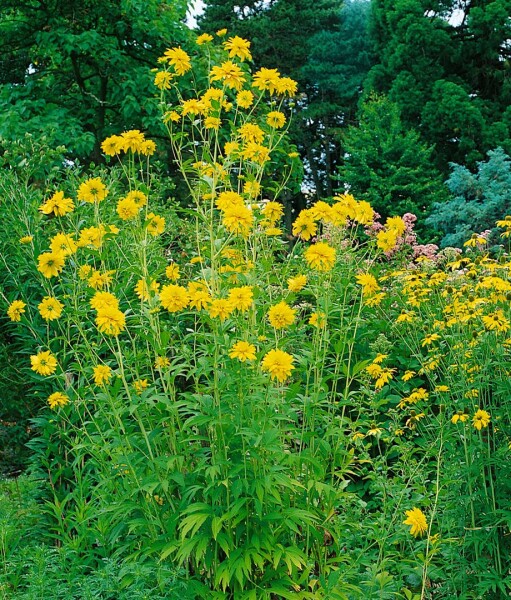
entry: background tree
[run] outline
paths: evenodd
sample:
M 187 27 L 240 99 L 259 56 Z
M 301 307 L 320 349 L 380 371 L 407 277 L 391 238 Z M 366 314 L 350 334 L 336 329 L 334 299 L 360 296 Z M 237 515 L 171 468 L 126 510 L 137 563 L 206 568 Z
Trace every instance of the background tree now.
M 440 171 L 447 173 L 448 163 L 452 161 L 473 166 L 477 160 L 481 160 L 487 150 L 500 145 L 507 151 L 511 151 L 511 46 L 509 42 L 511 38 L 511 0 L 372 0 L 372 32 L 375 42 L 378 63 L 371 71 L 366 83 L 366 88 L 386 93 L 398 105 L 404 125 L 419 128 L 426 143 L 436 146 L 435 162 Z
M 454 198 L 444 203 L 435 203 L 427 223 L 444 234 L 441 243 L 441 247 L 452 246 L 461 247 L 466 240 L 474 233 L 479 233 L 489 230 L 493 230 L 492 240 L 498 243 L 503 242 L 496 235 L 495 222 L 506 217 L 511 211 L 511 159 L 500 147 L 493 151 L 489 151 L 487 160 L 478 162 L 476 172 L 473 173 L 463 165 L 451 163 L 451 174 L 446 183 Z
M 101 159 L 99 144 L 109 134 L 131 128 L 149 130 L 155 136 L 154 123 L 159 123 L 157 101 L 146 100 L 154 95 L 150 70 L 168 45 L 182 44 L 187 40 L 188 31 L 184 24 L 188 1 L 184 0 L 165 1 L 161 0 L 56 0 L 4 0 L 0 6 L 0 103 L 3 109 L 0 115 L 0 137 L 9 140 L 19 139 L 26 133 L 46 133 L 51 146 L 66 145 L 73 157 L 97 161 Z

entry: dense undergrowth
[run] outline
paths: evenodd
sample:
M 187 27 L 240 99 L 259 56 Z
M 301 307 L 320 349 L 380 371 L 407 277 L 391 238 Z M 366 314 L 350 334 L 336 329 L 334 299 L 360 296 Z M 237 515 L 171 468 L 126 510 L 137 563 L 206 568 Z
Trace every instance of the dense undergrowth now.
M 150 165 L 156 144 L 133 129 L 104 140 L 103 149 L 114 165 L 80 177 L 72 169 L 49 182 L 47 187 L 21 186 L 19 173 L 7 172 L 2 202 L 5 318 L 2 324 L 15 358 L 13 371 L 28 379 L 34 409 L 32 451 L 32 502 L 25 508 L 13 482 L 3 488 L 15 501 L 5 514 L 6 523 L 17 523 L 23 510 L 35 524 L 35 540 L 16 526 L 5 528 L 3 590 L 14 597 L 132 598 L 180 597 L 222 599 L 500 598 L 509 591 L 509 446 L 510 442 L 509 383 L 511 261 L 503 246 L 490 256 L 484 234 L 471 238 L 463 251 L 417 244 L 411 213 L 381 222 L 369 204 L 346 193 L 314 204 L 293 218 L 292 233 L 282 227 L 285 191 L 299 165 L 285 134 L 297 87 L 273 68 L 249 73 L 250 44 L 236 36 L 219 45 L 203 34 L 193 61 L 180 47 L 167 50 L 155 75 L 166 126 L 189 198 L 169 201 Z M 511 222 L 503 217 L 499 225 L 506 236 Z

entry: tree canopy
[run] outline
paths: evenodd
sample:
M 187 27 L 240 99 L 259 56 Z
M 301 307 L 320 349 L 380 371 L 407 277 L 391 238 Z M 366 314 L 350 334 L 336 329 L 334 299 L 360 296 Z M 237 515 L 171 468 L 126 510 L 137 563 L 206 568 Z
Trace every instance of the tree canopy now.
M 105 136 L 126 128 L 151 129 L 156 122 L 157 102 L 148 100 L 154 93 L 150 70 L 167 45 L 184 43 L 189 33 L 184 24 L 188 0 L 68 0 L 64 2 L 57 0 L 4 0 L 0 7 L 0 100 L 3 107 L 0 117 L 0 137 L 9 140 L 18 139 L 26 133 L 44 133 L 53 146 L 64 144 L 73 156 L 96 161 L 100 159 L 99 144 Z

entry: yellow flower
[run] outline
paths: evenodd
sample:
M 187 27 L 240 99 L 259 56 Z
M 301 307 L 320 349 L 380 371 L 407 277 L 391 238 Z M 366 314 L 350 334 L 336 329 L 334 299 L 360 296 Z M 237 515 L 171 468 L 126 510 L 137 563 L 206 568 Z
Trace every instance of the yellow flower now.
M 256 163 L 262 165 L 270 159 L 270 150 L 266 147 L 255 142 L 249 142 L 241 153 L 243 158 Z
M 37 373 L 43 376 L 48 376 L 54 373 L 57 366 L 57 362 L 56 358 L 52 355 L 50 351 L 44 351 L 34 355 L 30 356 L 31 364 L 31 369 Z
M 398 236 L 395 230 L 390 230 L 386 231 L 384 230 L 377 233 L 377 247 L 386 252 L 390 251 L 394 249 L 397 243 Z
M 220 128 L 221 124 L 221 119 L 217 117 L 212 116 L 208 116 L 204 121 L 204 125 L 206 129 L 212 129 L 217 130 Z
M 286 121 L 285 115 L 279 111 L 272 111 L 267 114 L 266 119 L 267 124 L 274 128 L 281 128 L 285 125 Z
M 154 141 L 150 140 L 146 140 L 141 144 L 140 151 L 144 156 L 149 156 L 153 155 L 156 150 L 156 145 Z
M 371 274 L 367 273 L 363 273 L 358 275 L 356 279 L 358 284 L 362 286 L 362 292 L 364 296 L 370 296 L 379 291 L 380 287 L 376 278 Z
M 86 181 L 81 183 L 78 189 L 77 196 L 78 200 L 84 201 L 90 203 L 97 203 L 105 199 L 109 192 L 108 191 L 100 178 L 91 178 Z
M 168 90 L 171 86 L 171 82 L 173 78 L 173 74 L 167 71 L 158 71 L 155 76 L 154 81 L 154 85 L 161 90 Z
M 307 277 L 304 275 L 298 275 L 287 280 L 288 286 L 288 290 L 295 292 L 299 292 L 304 288 L 307 283 Z
M 270 201 L 266 202 L 261 210 L 261 214 L 265 217 L 266 220 L 273 223 L 280 219 L 283 214 L 284 210 L 283 206 L 280 202 Z
M 151 292 L 157 294 L 161 285 L 156 281 L 151 281 L 150 285 L 148 286 L 145 280 L 141 279 L 137 283 L 135 287 L 135 292 L 138 297 L 141 301 L 148 301 L 151 296 Z
M 268 312 L 268 319 L 270 323 L 275 329 L 279 329 L 284 328 L 292 324 L 295 320 L 296 309 L 291 308 L 286 302 L 282 301 L 281 302 L 271 307 Z
M 412 370 L 406 370 L 404 375 L 401 378 L 404 382 L 408 381 L 414 377 L 416 373 Z
M 218 37 L 222 37 L 226 35 L 227 33 L 227 28 L 222 28 L 216 32 L 216 34 Z
M 191 63 L 190 58 L 186 52 L 179 47 L 175 48 L 167 49 L 163 56 L 163 60 L 167 61 L 173 66 L 175 71 L 177 75 L 181 76 L 191 69 Z
M 160 370 L 164 369 L 170 366 L 170 360 L 168 357 L 162 356 L 158 356 L 155 361 L 154 366 L 155 369 Z
M 359 223 L 364 225 L 373 223 L 374 217 L 374 212 L 371 206 L 368 202 L 364 201 L 359 201 L 356 206 L 355 213 L 352 218 Z
M 309 320 L 309 324 L 313 326 L 318 328 L 322 328 L 326 326 L 326 323 L 325 314 L 321 312 L 313 312 L 310 317 Z
M 43 319 L 47 321 L 58 319 L 61 315 L 64 307 L 62 303 L 54 297 L 45 296 L 38 306 L 38 309 Z
M 118 202 L 116 210 L 117 213 L 122 220 L 129 220 L 135 218 L 138 214 L 139 210 L 138 206 L 134 200 L 130 198 L 123 198 Z
M 74 239 L 72 234 L 70 235 L 62 233 L 57 233 L 50 241 L 50 248 L 53 253 L 61 253 L 65 257 L 69 255 L 74 254 L 77 250 L 77 245 Z
M 498 309 L 486 316 L 482 316 L 482 320 L 487 330 L 501 332 L 505 333 L 510 329 L 510 325 L 509 321 L 505 316 L 502 310 Z
M 189 114 L 193 116 L 201 114 L 205 111 L 205 106 L 203 102 L 195 98 L 194 99 L 184 100 L 182 106 L 182 117 L 186 116 Z
M 335 263 L 336 253 L 335 249 L 325 242 L 318 242 L 306 250 L 305 254 L 305 258 L 309 266 L 317 271 L 326 272 L 331 270 Z
M 309 212 L 314 221 L 322 220 L 327 223 L 332 222 L 333 218 L 332 211 L 332 207 L 327 203 L 323 201 L 317 201 L 309 210 Z
M 489 413 L 486 410 L 478 409 L 474 415 L 472 421 L 475 428 L 480 431 L 482 428 L 486 428 L 489 424 L 491 417 Z
M 74 205 L 72 199 L 64 197 L 64 191 L 58 191 L 49 199 L 39 207 L 40 211 L 48 215 L 52 213 L 56 216 L 63 216 L 68 213 L 73 211 Z
M 412 508 L 414 509 L 405 512 L 407 519 L 403 523 L 411 527 L 410 533 L 415 537 L 420 536 L 427 531 L 428 527 L 427 521 L 425 515 L 421 510 L 417 508 Z
M 375 382 L 375 389 L 381 389 L 393 378 L 393 374 L 395 371 L 395 369 L 389 368 L 381 368 L 380 372 Z
M 245 207 L 244 201 L 241 195 L 235 192 L 231 191 L 225 191 L 221 192 L 215 202 L 216 207 L 221 211 L 224 212 L 229 209 L 238 206 Z
M 253 303 L 253 292 L 251 286 L 241 286 L 243 287 L 233 288 L 229 291 L 229 300 L 235 309 L 241 311 L 239 312 L 244 312 L 250 309 Z
M 101 228 L 95 227 L 84 228 L 84 229 L 80 231 L 80 236 L 77 243 L 77 247 L 89 247 L 100 248 L 102 244 L 103 238 L 105 232 Z
M 147 389 L 148 385 L 148 380 L 146 379 L 142 379 L 144 380 L 138 380 L 133 383 L 133 387 L 134 387 L 136 393 L 139 395 L 143 392 L 143 390 Z
M 109 156 L 114 156 L 120 153 L 124 148 L 124 141 L 121 136 L 114 135 L 107 138 L 102 142 L 101 147 L 103 153 Z
M 193 290 L 190 283 L 189 285 L 190 303 L 190 307 L 194 308 L 197 310 L 206 309 L 212 301 L 211 297 L 207 289 L 203 288 L 194 288 Z
M 464 422 L 468 420 L 469 416 L 468 414 L 458 412 L 451 417 L 451 421 L 453 424 L 457 424 L 459 422 Z
M 61 272 L 64 266 L 65 262 L 65 258 L 62 253 L 48 252 L 42 254 L 38 256 L 38 266 L 37 270 L 42 273 L 44 277 L 49 278 L 56 276 Z
M 293 364 L 294 360 L 293 356 L 279 349 L 272 349 L 264 356 L 262 363 L 262 370 L 268 372 L 270 375 L 271 379 L 276 379 L 280 382 L 285 381 L 290 376 L 293 369 L 295 368 Z
M 172 284 L 164 285 L 160 293 L 160 301 L 162 306 L 170 312 L 177 312 L 183 310 L 188 306 L 190 299 L 187 290 L 183 286 Z
M 165 114 L 164 118 L 165 124 L 169 121 L 173 122 L 177 122 L 181 119 L 181 115 L 178 112 L 174 111 L 169 111 L 171 112 Z
M 236 99 L 236 103 L 242 108 L 247 109 L 253 104 L 254 98 L 253 93 L 247 90 L 242 90 L 237 94 Z
M 112 376 L 112 371 L 110 367 L 106 365 L 98 365 L 93 368 L 94 378 L 94 383 L 99 386 L 103 386 L 104 384 L 108 384 Z
M 253 225 L 254 217 L 253 212 L 245 206 L 237 205 L 226 209 L 223 213 L 223 217 L 222 221 L 224 226 L 229 232 L 246 236 L 248 235 Z
M 276 92 L 279 81 L 280 73 L 275 69 L 262 68 L 255 73 L 254 72 L 252 86 L 262 91 L 267 90 L 272 94 Z
M 299 214 L 296 220 L 294 221 L 292 231 L 293 235 L 298 236 L 305 240 L 308 240 L 317 233 L 317 226 L 313 214 L 310 209 L 303 209 Z
M 245 80 L 244 74 L 240 67 L 231 61 L 227 61 L 218 66 L 213 66 L 210 73 L 210 81 L 222 81 L 226 87 L 240 91 Z
M 180 269 L 178 264 L 174 263 L 172 263 L 166 267 L 165 273 L 167 278 L 172 281 L 177 281 L 180 277 Z
M 234 307 L 231 302 L 227 299 L 215 299 L 211 301 L 209 308 L 209 313 L 210 317 L 214 318 L 218 317 L 222 320 L 224 320 L 230 316 L 234 309 Z
M 20 244 L 28 244 L 32 242 L 33 238 L 33 236 L 28 235 L 20 238 L 19 241 Z
M 146 205 L 148 201 L 147 195 L 140 190 L 132 190 L 126 194 L 125 199 L 129 199 L 134 201 L 136 205 L 140 208 Z
M 165 221 L 164 217 L 158 216 L 152 212 L 147 215 L 148 221 L 147 230 L 149 234 L 155 237 L 162 234 L 165 229 Z
M 112 281 L 112 275 L 116 271 L 107 271 L 103 273 L 96 270 L 93 270 L 90 276 L 87 281 L 89 286 L 90 287 L 96 290 L 103 288 L 105 285 L 109 285 Z
M 8 306 L 7 314 L 11 321 L 15 322 L 19 322 L 21 319 L 21 315 L 25 312 L 25 308 L 26 304 L 21 300 L 15 300 Z
M 244 39 L 238 36 L 234 36 L 229 38 L 228 40 L 223 43 L 224 49 L 229 51 L 229 57 L 232 58 L 238 57 L 241 61 L 250 60 L 252 59 L 252 57 L 249 49 L 251 44 L 250 41 Z
M 107 306 L 98 310 L 96 318 L 96 323 L 100 332 L 110 335 L 116 336 L 124 330 L 126 325 L 126 321 L 124 313 L 119 310 L 119 309 L 112 306 Z
M 213 40 L 213 36 L 207 33 L 204 33 L 197 37 L 196 42 L 197 45 L 202 45 L 210 42 Z
M 122 133 L 121 135 L 123 142 L 123 148 L 126 152 L 129 150 L 134 153 L 137 152 L 141 152 L 145 141 L 144 134 L 137 130 L 130 130 Z
M 231 348 L 229 352 L 229 356 L 234 359 L 236 358 L 242 362 L 249 360 L 255 360 L 256 356 L 255 351 L 256 349 L 254 345 L 249 343 L 245 341 L 237 341 Z
M 49 406 L 52 410 L 58 407 L 62 407 L 69 403 L 69 397 L 61 392 L 55 392 L 49 396 L 47 400 Z
M 421 343 L 421 347 L 429 346 L 439 339 L 440 339 L 440 335 L 438 334 L 432 334 L 428 335 L 423 339 Z
M 246 123 L 239 128 L 238 132 L 240 136 L 244 142 L 251 142 L 262 143 L 264 138 L 264 133 L 262 129 L 258 125 L 254 123 Z
M 98 291 L 94 295 L 90 301 L 90 304 L 93 309 L 98 311 L 106 307 L 119 308 L 119 302 L 117 298 L 112 294 L 108 292 Z
M 406 229 L 406 225 L 402 218 L 403 217 L 396 216 L 387 218 L 385 225 L 386 229 L 395 233 L 396 237 L 400 237 L 404 233 Z
M 243 193 L 252 198 L 253 198 L 257 197 L 260 193 L 261 189 L 261 184 L 258 182 L 254 180 L 250 180 L 245 183 L 243 189 Z
M 297 82 L 289 77 L 285 77 L 279 78 L 275 81 L 275 86 L 277 94 L 282 95 L 287 95 L 291 97 L 295 96 L 297 89 Z M 297 152 L 295 156 L 298 156 Z

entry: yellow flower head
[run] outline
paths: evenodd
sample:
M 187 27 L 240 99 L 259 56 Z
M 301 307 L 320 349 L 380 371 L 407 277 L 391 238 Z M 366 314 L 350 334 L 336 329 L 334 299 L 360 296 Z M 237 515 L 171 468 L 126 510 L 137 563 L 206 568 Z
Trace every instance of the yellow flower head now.
M 160 370 L 164 369 L 170 366 L 170 360 L 168 357 L 164 356 L 158 356 L 155 361 L 154 366 L 155 369 Z
M 314 216 L 310 209 L 303 209 L 299 214 L 296 220 L 294 221 L 292 231 L 293 235 L 301 237 L 304 240 L 309 240 L 316 235 L 317 231 L 317 226 L 315 221 Z
M 236 192 L 230 191 L 221 192 L 215 202 L 216 207 L 223 212 L 234 207 L 240 206 L 241 207 L 245 207 L 244 201 L 241 195 Z
M 142 380 L 138 380 L 133 383 L 133 388 L 134 386 L 135 391 L 138 395 L 142 394 L 143 390 L 147 389 L 148 387 L 148 382 L 147 378 Z
M 270 159 L 270 152 L 269 148 L 255 142 L 249 142 L 245 147 L 241 153 L 242 157 L 248 160 L 256 163 L 262 165 Z
M 288 286 L 288 290 L 295 292 L 299 292 L 304 288 L 307 283 L 307 277 L 304 275 L 298 275 L 287 280 Z
M 226 87 L 240 91 L 245 81 L 245 75 L 239 66 L 230 61 L 226 61 L 219 66 L 217 65 L 212 67 L 210 74 L 210 79 L 212 82 L 217 81 L 221 81 Z
M 258 125 L 254 123 L 246 123 L 239 128 L 238 132 L 240 136 L 244 142 L 251 142 L 262 143 L 264 137 L 264 133 L 262 129 Z
M 65 256 L 60 252 L 48 252 L 42 254 L 38 256 L 38 266 L 37 270 L 42 273 L 43 277 L 49 278 L 57 276 L 62 270 L 64 266 L 65 262 Z
M 270 94 L 274 94 L 277 90 L 279 83 L 280 74 L 278 70 L 274 69 L 262 68 L 254 74 L 252 86 L 261 91 L 265 91 L 266 90 L 270 92 Z
M 97 291 L 94 295 L 90 301 L 90 305 L 94 310 L 99 311 L 107 307 L 112 308 L 119 309 L 119 301 L 112 293 L 103 291 Z
M 297 82 L 289 77 L 281 77 L 283 78 L 278 78 L 275 82 L 276 93 L 279 95 L 286 95 L 292 97 L 296 95 L 297 91 Z
M 57 233 L 50 241 L 50 248 L 53 253 L 61 253 L 64 257 L 74 254 L 77 250 L 77 244 L 73 238 L 72 234 Z
M 166 267 L 165 274 L 168 279 L 172 281 L 177 281 L 180 277 L 180 269 L 178 264 L 174 263 L 172 263 Z
M 69 397 L 61 392 L 55 392 L 49 396 L 47 400 L 49 407 L 53 410 L 59 407 L 64 406 L 69 403 Z
M 295 320 L 296 310 L 291 308 L 286 302 L 282 301 L 277 304 L 271 307 L 268 312 L 268 319 L 270 323 L 275 329 L 279 329 L 284 328 L 292 324 Z
M 38 208 L 43 213 L 48 215 L 53 213 L 56 216 L 63 216 L 70 212 L 74 211 L 74 204 L 72 199 L 64 197 L 64 191 L 58 191 L 49 199 Z
M 133 199 L 129 198 L 123 198 L 118 202 L 116 210 L 117 213 L 122 220 L 129 220 L 133 219 L 137 216 L 139 211 L 139 207 Z
M 188 306 L 190 299 L 187 290 L 182 286 L 174 284 L 170 284 L 162 287 L 160 294 L 160 302 L 163 307 L 170 312 L 177 312 L 183 310 Z
M 234 308 L 235 309 L 244 312 L 248 310 L 252 307 L 253 303 L 253 291 L 251 286 L 241 286 L 243 287 L 233 288 L 229 291 L 229 300 Z
M 486 428 L 489 424 L 491 418 L 490 414 L 486 411 L 479 408 L 474 415 L 472 421 L 475 428 L 480 431 L 482 428 Z
M 252 105 L 254 101 L 254 97 L 253 93 L 247 90 L 242 90 L 237 94 L 236 98 L 236 102 L 238 106 L 242 108 L 247 109 Z
M 357 283 L 362 286 L 362 292 L 364 296 L 371 296 L 380 290 L 380 287 L 377 280 L 372 274 L 367 273 L 363 273 L 357 276 Z
M 54 297 L 45 296 L 38 306 L 38 309 L 43 319 L 47 321 L 58 319 L 61 315 L 64 307 L 62 303 Z
M 397 234 L 396 230 L 392 229 L 390 230 L 383 230 L 377 233 L 377 247 L 386 252 L 390 251 L 394 249 L 397 243 L 398 234 Z
M 411 528 L 410 532 L 414 537 L 421 536 L 427 531 L 428 527 L 427 521 L 425 515 L 421 510 L 417 508 L 412 508 L 414 509 L 405 512 L 407 519 L 403 523 L 410 526 Z
M 230 232 L 235 234 L 239 234 L 243 236 L 247 236 L 253 226 L 254 218 L 253 212 L 245 206 L 237 205 L 229 208 L 224 211 L 222 221 L 225 228 Z
M 106 365 L 98 365 L 93 369 L 94 377 L 94 383 L 99 386 L 104 386 L 102 385 L 108 384 L 112 376 L 112 371 L 110 367 Z
M 326 272 L 331 270 L 335 263 L 336 254 L 335 249 L 325 242 L 318 242 L 307 249 L 305 253 L 305 258 L 309 266 L 313 269 L 322 272 Z
M 86 181 L 81 183 L 78 189 L 77 196 L 78 200 L 84 201 L 90 203 L 98 203 L 106 198 L 109 192 L 108 191 L 100 178 L 91 178 Z
M 165 218 L 155 214 L 152 212 L 147 215 L 148 221 L 147 226 L 147 230 L 149 234 L 155 237 L 162 234 L 165 229 Z
M 138 207 L 141 208 L 147 204 L 148 200 L 147 195 L 140 190 L 132 190 L 126 194 L 125 199 L 133 200 Z
M 224 49 L 229 51 L 229 57 L 234 58 L 236 57 L 243 61 L 252 59 L 252 57 L 249 49 L 251 44 L 250 41 L 244 39 L 238 36 L 234 36 L 229 38 L 228 40 L 223 43 Z
M 266 119 L 267 124 L 274 128 L 281 128 L 285 125 L 286 121 L 285 115 L 279 111 L 272 111 L 267 114 Z
M 231 348 L 229 352 L 230 358 L 237 359 L 243 362 L 249 360 L 255 360 L 256 356 L 255 352 L 256 350 L 255 346 L 245 341 L 237 341 Z
M 286 352 L 279 349 L 272 349 L 264 357 L 261 366 L 262 370 L 269 373 L 271 379 L 275 379 L 280 382 L 285 381 L 291 374 L 293 369 L 295 368 L 293 364 L 294 360 L 294 357 Z
M 222 321 L 226 319 L 231 315 L 234 310 L 234 307 L 229 299 L 213 299 L 209 305 L 208 311 L 211 318 L 220 318 Z
M 121 153 L 124 148 L 124 141 L 122 137 L 117 135 L 113 135 L 105 139 L 101 144 L 101 148 L 104 154 L 108 156 L 114 156 Z
M 161 90 L 167 90 L 171 88 L 171 83 L 173 78 L 173 74 L 167 71 L 158 71 L 155 75 L 154 81 L 154 85 Z
M 163 56 L 163 60 L 168 62 L 174 67 L 175 73 L 179 76 L 181 76 L 191 69 L 191 61 L 189 55 L 183 50 L 179 47 L 175 48 L 167 49 Z
M 126 321 L 124 313 L 112 306 L 107 306 L 98 310 L 96 318 L 96 323 L 99 331 L 108 335 L 117 336 L 125 329 Z
M 140 279 L 135 286 L 135 292 L 138 297 L 141 301 L 146 301 L 150 300 L 152 294 L 157 294 L 161 285 L 157 281 L 153 281 L 148 285 L 144 279 Z
M 19 241 L 20 244 L 30 244 L 32 241 L 34 236 L 28 235 L 20 238 Z
M 11 321 L 15 322 L 19 322 L 21 320 L 21 316 L 25 311 L 26 304 L 21 300 L 15 300 L 8 306 L 7 314 Z
M 50 351 L 44 351 L 30 357 L 31 361 L 31 369 L 40 375 L 44 376 L 48 376 L 54 373 L 56 369 L 57 365 L 57 361 L 54 355 L 52 355 Z
M 89 227 L 84 229 L 80 231 L 80 236 L 77 243 L 77 247 L 87 247 L 100 248 L 102 244 L 105 231 L 98 227 Z
M 213 36 L 207 33 L 204 33 L 197 37 L 196 42 L 197 45 L 202 45 L 210 42 L 213 40 Z

